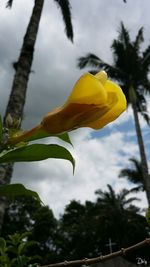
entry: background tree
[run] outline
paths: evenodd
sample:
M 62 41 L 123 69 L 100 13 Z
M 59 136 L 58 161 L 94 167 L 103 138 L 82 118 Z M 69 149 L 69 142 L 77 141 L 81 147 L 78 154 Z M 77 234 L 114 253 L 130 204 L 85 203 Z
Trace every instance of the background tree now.
M 140 191 L 144 191 L 145 189 L 143 175 L 141 162 L 135 158 L 131 158 L 129 159 L 132 164 L 132 167 L 128 168 L 125 168 L 120 171 L 119 177 L 122 178 L 127 178 L 130 182 L 136 184 L 134 185 L 138 185 L 131 190 Z
M 118 81 L 126 96 L 128 104 L 132 106 L 134 118 L 137 137 L 141 159 L 142 169 L 145 187 L 147 198 L 150 205 L 150 180 L 147 161 L 141 130 L 140 126 L 138 113 L 141 113 L 144 117 L 148 124 L 150 124 L 149 117 L 147 111 L 146 99 L 145 97 L 146 93 L 150 93 L 150 82 L 148 77 L 150 66 L 150 44 L 142 53 L 141 49 L 141 45 L 144 41 L 143 34 L 143 28 L 140 28 L 136 37 L 134 41 L 131 41 L 128 30 L 125 28 L 123 23 L 121 23 L 120 30 L 118 37 L 119 38 L 114 40 L 111 47 L 113 54 L 114 64 L 110 65 L 106 63 L 94 54 L 88 54 L 84 57 L 80 57 L 78 61 L 78 65 L 81 69 L 89 66 L 93 67 L 92 72 L 97 72 L 100 68 L 104 68 L 108 73 L 111 78 Z
M 124 189 L 117 195 L 110 185 L 108 185 L 108 191 L 97 190 L 96 192 L 97 198 L 95 202 L 86 201 L 84 205 L 76 201 L 71 201 L 69 205 L 67 205 L 65 210 L 59 221 L 59 230 L 61 233 L 62 243 L 60 243 L 60 251 L 63 259 L 70 260 L 77 258 L 94 257 L 102 253 L 103 255 L 110 252 L 109 248 L 107 245 L 110 238 L 115 245 L 112 250 L 120 249 L 122 247 L 126 247 L 140 241 L 148 235 L 148 227 L 145 218 L 139 214 L 139 209 L 133 205 L 133 201 L 137 199 L 129 195 L 133 192 Z M 128 258 L 135 261 L 135 252 Z M 148 254 L 148 251 L 145 252 L 145 258 Z
M 116 194 L 112 187 L 108 184 L 108 191 L 97 190 L 96 193 L 98 197 L 97 200 L 97 205 L 103 214 L 104 226 L 105 230 L 103 231 L 106 233 L 107 239 L 107 241 L 110 237 L 111 239 L 116 241 L 116 245 L 118 248 L 121 247 L 129 242 L 129 238 L 127 232 L 129 228 L 128 229 L 127 223 L 128 225 L 128 219 L 126 218 L 132 217 L 130 227 L 133 227 L 132 222 L 133 218 L 134 220 L 133 213 L 136 217 L 136 214 L 138 210 L 132 205 L 133 201 L 138 200 L 140 200 L 134 197 L 129 197 L 132 192 L 132 191 L 125 189 L 121 190 L 118 194 Z M 125 236 L 124 234 L 120 233 L 125 233 Z
M 122 247 L 126 247 L 133 244 L 138 242 L 143 239 L 145 235 L 149 236 L 148 226 L 146 222 L 144 217 L 140 215 L 140 209 L 133 204 L 135 200 L 137 201 L 138 199 L 132 196 L 132 190 L 123 189 L 118 193 L 116 194 L 112 187 L 108 185 L 108 191 L 97 190 L 96 193 L 97 196 L 96 205 L 103 217 L 102 226 L 101 232 L 106 234 L 104 234 L 104 240 L 102 244 L 102 250 L 104 254 L 109 252 L 108 247 L 108 241 L 110 238 L 115 245 L 111 248 L 116 251 Z M 143 249 L 138 252 L 141 257 L 143 256 L 149 260 L 149 253 L 147 248 L 145 251 Z M 134 262 L 137 256 L 136 252 L 131 254 L 127 256 L 127 259 Z M 107 247 L 105 246 L 107 242 Z
M 109 248 L 107 245 L 110 238 L 115 244 L 112 249 L 114 251 L 122 247 L 126 247 L 142 240 L 149 236 L 149 230 L 145 217 L 139 214 L 140 210 L 131 202 L 136 198 L 130 197 L 131 192 L 123 189 L 121 192 L 116 194 L 109 184 L 107 191 L 97 190 L 96 192 L 97 198 L 94 202 L 86 201 L 84 205 L 78 201 L 72 200 L 66 207 L 64 212 L 59 219 L 55 218 L 51 210 L 47 207 L 43 206 L 38 202 L 30 197 L 22 198 L 18 198 L 9 204 L 6 210 L 2 232 L 4 239 L 9 234 L 17 232 L 30 232 L 29 240 L 34 240 L 40 243 L 29 249 L 28 255 L 39 255 L 42 259 L 41 264 L 47 264 L 51 262 L 57 262 L 66 260 L 70 260 L 98 256 L 101 252 L 103 255 L 110 252 Z M 140 250 L 138 255 L 148 260 L 149 258 L 149 250 L 144 248 L 144 251 Z M 128 258 L 135 261 L 137 254 L 133 252 Z
M 19 57 L 17 61 L 14 65 L 15 69 L 15 74 L 12 86 L 11 91 L 6 110 L 4 118 L 4 124 L 6 127 L 6 119 L 9 113 L 15 122 L 12 126 L 15 128 L 19 128 L 23 117 L 23 113 L 26 97 L 28 81 L 30 76 L 34 53 L 34 49 L 38 32 L 39 26 L 44 4 L 44 0 L 34 0 L 34 4 L 32 12 L 23 41 Z M 65 30 L 68 38 L 72 41 L 73 39 L 73 31 L 71 19 L 71 8 L 69 0 L 54 0 L 54 1 L 60 9 L 62 14 L 65 26 Z M 0 184 L 9 184 L 11 179 L 13 168 L 13 164 L 1 164 L 0 169 Z M 0 208 L 0 227 L 1 229 L 3 215 L 5 208 L 5 201 L 1 199 Z M 7 3 L 7 7 L 12 7 L 14 0 L 8 0 Z
M 53 262 L 57 261 L 56 241 L 55 240 L 57 236 L 57 220 L 54 216 L 52 210 L 47 206 L 42 205 L 36 200 L 32 197 L 19 197 L 10 202 L 6 209 L 2 230 L 2 234 L 1 236 L 7 239 L 8 235 L 11 235 L 17 232 L 17 233 L 22 234 L 29 231 L 28 241 L 33 240 L 39 243 L 29 248 L 27 252 L 28 256 L 36 255 L 40 256 L 42 260 L 42 264 L 47 264 L 52 261 Z

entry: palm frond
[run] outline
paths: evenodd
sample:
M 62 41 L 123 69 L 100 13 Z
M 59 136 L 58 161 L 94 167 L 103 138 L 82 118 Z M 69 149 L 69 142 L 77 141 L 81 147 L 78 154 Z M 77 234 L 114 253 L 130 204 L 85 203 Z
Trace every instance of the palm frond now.
M 95 74 L 102 69 L 103 69 L 107 72 L 108 76 L 115 80 L 121 81 L 119 80 L 126 76 L 126 75 L 122 70 L 107 63 L 102 60 L 94 54 L 90 53 L 87 54 L 87 55 L 78 59 L 78 64 L 77 64 L 80 69 L 82 69 L 86 67 L 93 67 L 94 69 L 89 71 L 90 73 Z
M 144 182 L 142 168 L 141 162 L 135 158 L 130 158 L 129 161 L 131 161 L 133 164 L 134 165 L 129 168 L 125 168 L 120 171 L 119 178 L 126 178 L 132 183 L 137 184 L 142 188 L 140 189 L 144 190 Z
M 148 77 L 144 77 L 146 78 L 142 80 L 143 88 L 142 89 L 144 94 L 150 94 L 150 80 L 149 82 Z
M 141 185 L 138 186 L 134 187 L 133 186 L 132 191 L 133 193 L 137 193 L 141 191 L 143 191 L 143 186 Z
M 129 204 L 134 201 L 141 201 L 139 198 L 135 197 L 130 197 L 127 199 L 126 197 L 132 193 L 134 192 L 133 188 L 129 190 L 127 189 L 122 189 L 120 193 L 119 192 L 118 196 L 121 202 L 125 205 Z
M 141 201 L 141 199 L 136 197 L 132 197 L 128 199 L 127 199 L 125 203 L 126 204 L 128 204 L 134 201 Z
M 146 100 L 144 96 L 140 91 L 140 94 L 137 90 L 138 97 L 137 98 L 137 108 L 139 113 L 140 111 L 140 113 L 143 117 L 149 126 L 150 126 L 150 118 L 147 108 L 147 104 Z
M 13 0 L 9 0 L 8 2 L 7 0 L 6 8 L 11 8 L 13 3 Z
M 142 67 L 141 64 L 141 59 L 140 59 L 138 54 L 132 43 L 124 44 L 124 41 L 116 40 L 114 40 L 111 47 L 113 52 L 114 63 L 115 67 L 122 71 L 123 72 L 126 79 L 125 79 L 126 81 L 130 79 L 130 83 L 132 83 L 131 80 L 132 80 L 136 81 L 140 79 L 138 78 L 142 76 L 143 72 L 141 72 Z
M 117 40 L 114 40 L 111 46 L 111 48 L 113 52 L 113 57 L 115 65 L 118 69 L 125 70 L 123 71 L 128 73 L 128 64 L 129 66 L 128 60 L 126 48 L 127 47 L 123 45 L 125 44 Z
M 113 209 L 121 211 L 121 210 L 130 209 L 131 205 L 132 202 L 136 200 L 138 201 L 139 199 L 135 197 L 131 197 L 127 198 L 128 195 L 132 193 L 133 193 L 131 188 L 131 190 L 123 189 L 118 193 L 116 194 L 112 186 L 108 184 L 108 186 L 107 184 L 108 189 L 107 191 L 103 191 L 100 189 L 95 192 L 98 196 L 97 201 L 97 203 L 101 205 L 101 209 L 102 208 L 106 209 L 104 208 L 108 207 L 112 210 Z M 130 203 L 130 207 L 129 205 Z
M 135 158 L 130 158 L 129 161 L 131 161 L 134 165 L 137 171 L 142 172 L 141 162 Z
M 142 26 L 139 30 L 135 40 L 133 43 L 134 49 L 135 47 L 137 54 L 139 52 L 140 46 L 143 41 L 144 41 L 143 32 L 143 28 Z
M 110 197 L 115 199 L 116 197 L 115 192 L 113 188 L 110 184 L 107 184 L 107 186 L 109 190 L 109 195 L 112 196 Z
M 58 6 L 61 10 L 63 18 L 65 25 L 65 29 L 67 37 L 73 42 L 73 28 L 71 18 L 71 6 L 69 0 L 54 0 L 57 4 Z
M 147 123 L 149 127 L 150 125 L 150 117 L 148 113 L 149 112 L 141 112 L 141 114 Z
M 118 40 L 125 46 L 123 47 L 127 47 L 129 45 L 130 41 L 129 31 L 126 29 L 122 21 L 120 25 Z
M 143 54 L 143 59 L 142 63 L 144 68 L 148 70 L 149 70 L 150 66 L 150 44 L 145 50 L 144 52 L 143 50 L 142 56 Z
M 102 61 L 101 60 L 101 59 L 94 54 L 90 53 L 89 52 L 86 56 L 82 57 L 81 56 L 78 60 L 78 64 L 77 64 L 80 69 L 82 69 L 86 67 L 91 66 L 89 67 L 99 68 L 100 65 Z

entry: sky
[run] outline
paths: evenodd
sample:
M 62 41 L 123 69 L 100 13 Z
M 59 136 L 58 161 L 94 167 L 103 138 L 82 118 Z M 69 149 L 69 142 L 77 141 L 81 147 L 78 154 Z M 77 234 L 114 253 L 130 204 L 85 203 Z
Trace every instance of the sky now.
M 144 30 L 145 41 L 143 45 L 143 49 L 149 45 L 150 41 L 149 15 L 150 5 L 150 0 L 128 0 L 126 4 L 121 0 L 70 0 L 72 15 L 72 20 L 74 31 L 74 41 L 72 44 L 67 38 L 64 31 L 64 25 L 60 11 L 54 1 L 45 0 L 45 3 L 35 48 L 34 59 L 32 67 L 33 73 L 31 73 L 28 85 L 27 96 L 22 127 L 24 129 L 29 129 L 39 123 L 44 115 L 55 107 L 64 103 L 77 79 L 89 69 L 79 70 L 77 67 L 77 59 L 85 55 L 89 52 L 96 54 L 105 61 L 111 64 L 113 62 L 111 49 L 110 49 L 113 39 L 117 38 L 120 22 L 122 21 L 127 29 L 129 29 L 130 37 L 134 39 L 139 28 L 143 26 Z M 118 176 L 121 169 L 130 166 L 129 158 L 134 157 L 139 158 L 139 154 L 131 109 L 130 108 L 117 119 L 117 120 L 98 131 L 87 128 L 79 129 L 70 133 L 70 137 L 74 147 L 69 146 L 55 138 L 49 138 L 43 141 L 46 143 L 57 143 L 66 146 L 75 158 L 76 164 L 74 176 L 71 163 L 64 160 L 59 160 L 49 159 L 44 161 L 31 163 L 17 163 L 15 166 L 12 181 L 14 183 L 22 183 L 29 188 L 38 192 L 43 202 L 52 209 L 56 217 L 63 213 L 65 207 L 73 198 L 82 203 L 87 200 L 95 201 L 95 193 L 96 189 L 107 190 L 107 184 L 111 184 L 117 194 L 122 188 L 126 188 L 130 189 L 133 185 L 129 184 L 125 179 L 119 179 Z M 6 0 L 1 0 L 0 9 L 0 113 L 4 115 L 12 84 L 14 73 L 12 66 L 12 62 L 16 61 L 18 57 L 27 25 L 28 25 L 34 2 L 30 0 L 23 1 L 15 0 L 11 10 L 5 8 Z M 141 117 L 140 119 L 143 133 L 147 156 L 150 164 L 150 130 Z M 143 209 L 148 205 L 145 197 L 145 193 L 137 193 L 141 199 L 141 203 L 135 203 Z M 148 98 L 148 108 L 150 101 Z

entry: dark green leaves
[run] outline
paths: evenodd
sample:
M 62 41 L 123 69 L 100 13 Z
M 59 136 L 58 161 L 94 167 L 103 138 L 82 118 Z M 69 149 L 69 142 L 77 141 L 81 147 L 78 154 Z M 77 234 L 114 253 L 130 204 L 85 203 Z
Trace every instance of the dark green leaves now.
M 4 185 L 0 186 L 0 196 L 8 197 L 9 198 L 13 198 L 19 196 L 32 196 L 32 197 L 40 202 L 42 202 L 37 193 L 24 187 L 22 184 L 10 184 L 8 185 Z
M 19 148 L 13 149 L 7 152 L 3 153 L 1 153 L 0 158 L 0 163 L 15 162 L 22 162 L 39 161 L 44 160 L 50 158 L 55 158 L 68 160 L 72 163 L 73 167 L 73 171 L 74 170 L 75 164 L 74 160 L 70 152 L 65 148 L 61 146 L 53 144 L 48 145 L 44 144 L 31 144 L 33 145 L 24 146 Z
M 61 11 L 63 18 L 64 21 L 66 34 L 69 39 L 73 42 L 73 28 L 71 18 L 71 6 L 69 0 L 61 1 L 63 0 L 54 0 L 57 4 Z

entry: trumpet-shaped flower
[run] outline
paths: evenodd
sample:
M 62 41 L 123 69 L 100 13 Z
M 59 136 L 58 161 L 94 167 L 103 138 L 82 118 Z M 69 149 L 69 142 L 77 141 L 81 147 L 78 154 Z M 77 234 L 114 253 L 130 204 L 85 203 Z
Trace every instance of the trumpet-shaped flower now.
M 24 133 L 17 137 L 11 138 L 10 142 L 14 143 L 19 142 L 28 138 L 40 130 L 44 130 L 51 135 L 56 135 L 64 132 L 73 130 L 77 128 L 84 127 L 89 127 L 95 129 L 99 129 L 103 127 L 117 118 L 126 108 L 126 99 L 123 93 L 121 88 L 115 83 L 109 80 L 105 71 L 101 71 L 95 75 L 95 76 L 89 73 L 84 74 L 76 83 L 70 95 L 64 105 L 55 109 L 47 114 L 42 120 L 40 124 L 31 130 Z

